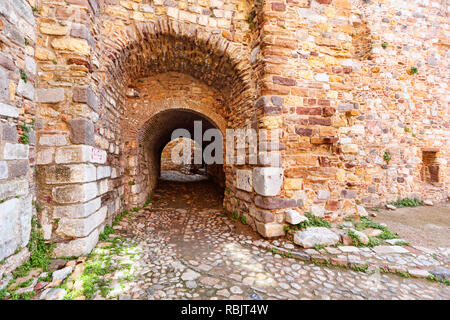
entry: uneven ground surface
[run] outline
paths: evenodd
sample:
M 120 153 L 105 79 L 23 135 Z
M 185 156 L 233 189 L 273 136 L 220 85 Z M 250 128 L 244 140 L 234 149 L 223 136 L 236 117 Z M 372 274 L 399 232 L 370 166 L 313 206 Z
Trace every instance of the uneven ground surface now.
M 414 244 L 430 248 L 441 247 L 450 247 L 450 204 L 440 204 L 433 206 L 424 206 L 399 208 L 393 211 L 389 210 L 382 210 L 373 220 L 380 222 L 386 223 L 389 229 L 399 234 L 401 238 Z
M 128 271 L 119 271 L 104 277 L 109 280 L 108 289 L 102 294 L 108 299 L 289 299 L 450 299 L 450 288 L 442 284 L 421 279 L 405 278 L 395 275 L 376 272 L 371 274 L 333 267 L 326 267 L 281 256 L 252 245 L 259 237 L 244 226 L 224 214 L 221 204 L 220 191 L 208 182 L 181 183 L 170 181 L 161 181 L 150 206 L 137 212 L 131 213 L 124 218 L 111 237 L 116 237 L 114 248 L 105 243 L 100 243 L 93 255 L 107 260 L 109 266 L 128 265 Z M 98 291 L 91 298 L 104 299 Z M 230 228 L 234 224 L 238 227 Z

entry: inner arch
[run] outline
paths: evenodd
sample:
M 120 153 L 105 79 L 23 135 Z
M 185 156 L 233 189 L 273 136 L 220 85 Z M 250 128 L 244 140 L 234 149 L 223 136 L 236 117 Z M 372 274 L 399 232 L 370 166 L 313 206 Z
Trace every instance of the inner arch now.
M 179 108 L 174 108 L 157 113 L 145 122 L 140 129 L 138 135 L 138 143 L 136 164 L 137 168 L 133 171 L 134 175 L 129 175 L 134 178 L 131 190 L 131 201 L 134 205 L 138 205 L 144 199 L 150 195 L 157 185 L 160 176 L 161 160 L 161 154 L 164 148 L 171 140 L 173 132 L 178 129 L 184 129 L 188 131 L 191 138 L 194 138 L 195 131 L 194 122 L 201 122 L 201 133 L 202 138 L 206 130 L 212 129 L 216 129 L 220 130 L 218 125 L 209 118 L 201 113 L 190 110 Z M 224 177 L 222 165 L 218 164 L 210 165 L 210 170 L 207 170 L 209 177 L 221 187 L 224 187 Z M 209 142 L 204 142 L 201 146 L 203 150 Z

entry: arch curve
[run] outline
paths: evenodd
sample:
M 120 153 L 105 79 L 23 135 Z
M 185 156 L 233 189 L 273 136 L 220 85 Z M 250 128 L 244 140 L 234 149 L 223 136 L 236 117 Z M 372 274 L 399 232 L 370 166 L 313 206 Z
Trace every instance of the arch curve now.
M 154 21 L 137 22 L 129 26 L 116 30 L 105 21 L 104 33 L 108 36 L 108 41 L 102 44 L 100 67 L 101 71 L 125 82 L 132 78 L 143 77 L 172 71 L 189 74 L 194 77 L 217 89 L 224 90 L 231 94 L 233 87 L 238 88 L 240 92 L 254 89 L 255 85 L 252 80 L 252 70 L 250 62 L 250 49 L 241 43 L 231 42 L 220 34 L 214 34 L 195 25 L 185 23 L 167 18 L 161 18 Z

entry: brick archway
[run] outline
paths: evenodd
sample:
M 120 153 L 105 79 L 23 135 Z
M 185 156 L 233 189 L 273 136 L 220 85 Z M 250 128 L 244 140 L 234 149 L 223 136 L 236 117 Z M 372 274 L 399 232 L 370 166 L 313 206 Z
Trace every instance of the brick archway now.
M 185 129 L 190 133 L 190 137 L 194 138 L 194 121 L 200 121 L 202 125 L 202 136 L 205 131 L 212 128 L 219 129 L 225 139 L 226 121 L 220 113 L 223 108 L 220 93 L 189 76 L 177 73 L 168 73 L 145 79 L 139 79 L 139 84 L 133 83 L 132 96 L 127 99 L 127 113 L 122 120 L 122 127 L 125 140 L 123 152 L 121 154 L 121 166 L 126 169 L 124 173 L 125 181 L 125 201 L 128 206 L 138 206 L 145 202 L 154 189 L 159 175 L 160 161 L 160 155 L 163 148 L 170 140 L 172 132 L 177 129 Z
M 154 186 L 156 174 L 152 172 L 136 183 L 136 173 L 141 170 L 140 165 L 159 162 L 148 158 L 154 158 L 157 152 L 149 152 L 140 141 L 139 132 L 146 132 L 145 122 L 154 119 L 169 109 L 196 115 L 223 131 L 227 128 L 256 126 L 257 118 L 254 103 L 256 81 L 252 77 L 253 70 L 249 62 L 250 53 L 244 43 L 232 43 L 222 36 L 173 20 L 162 19 L 143 23 L 135 23 L 128 27 L 107 30 L 107 21 L 102 24 L 102 40 L 95 53 L 97 66 L 91 76 L 98 81 L 73 88 L 73 102 L 86 104 L 93 112 L 81 113 L 69 121 L 70 139 L 75 145 L 56 147 L 56 152 L 73 155 L 56 163 L 43 166 L 46 176 L 54 175 L 54 181 L 40 181 L 41 198 L 52 198 L 40 219 L 50 231 L 48 237 L 58 242 L 55 255 L 76 255 L 89 252 L 106 224 L 111 222 L 118 213 L 126 208 L 142 205 Z M 224 168 L 227 188 L 235 190 L 236 168 L 229 166 Z M 234 192 L 226 195 L 225 204 L 233 211 L 235 207 Z M 168 139 L 153 137 L 154 148 Z M 59 173 L 61 169 L 66 173 L 63 178 Z

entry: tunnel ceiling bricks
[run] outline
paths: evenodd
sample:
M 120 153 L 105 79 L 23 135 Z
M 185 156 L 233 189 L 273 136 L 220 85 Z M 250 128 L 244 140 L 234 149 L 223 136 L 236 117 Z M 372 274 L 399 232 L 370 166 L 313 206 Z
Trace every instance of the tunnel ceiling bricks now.
M 63 233 L 50 235 L 59 241 L 55 254 L 86 254 L 95 244 L 104 225 L 124 208 L 131 190 L 142 192 L 132 195 L 133 204 L 143 204 L 154 181 L 140 173 L 151 170 L 139 145 L 143 136 L 158 140 L 162 137 L 137 134 L 147 131 L 143 124 L 155 114 L 134 106 L 133 102 L 145 101 L 147 92 L 140 87 L 138 81 L 153 81 L 152 88 L 162 88 L 160 100 L 169 105 L 184 100 L 186 110 L 195 111 L 224 130 L 228 128 L 255 128 L 281 131 L 279 144 L 264 142 L 271 156 L 281 159 L 279 166 L 269 165 L 269 157 L 260 159 L 259 167 L 224 165 L 226 191 L 224 204 L 228 210 L 251 216 L 255 221 L 250 225 L 266 237 L 283 235 L 283 223 L 274 218 L 279 210 L 298 207 L 300 211 L 314 211 L 328 219 L 337 221 L 357 214 L 357 201 L 369 207 L 407 196 L 439 201 L 448 199 L 449 172 L 448 85 L 448 9 L 441 2 L 397 1 L 330 0 L 268 1 L 253 3 L 241 0 L 209 1 L 135 1 L 71 0 L 40 1 L 35 14 L 26 0 L 2 0 L 0 4 L 0 34 L 2 41 L 0 63 L 0 200 L 11 201 L 17 194 L 46 208 L 38 216 L 49 231 L 57 229 L 50 223 L 67 208 L 67 219 L 86 220 L 100 210 L 106 210 L 105 221 L 76 229 L 85 236 L 75 240 Z M 431 173 L 438 181 L 426 182 Z M 392 160 L 384 161 L 385 152 Z M 189 93 L 193 99 L 183 99 Z M 412 75 L 412 67 L 419 71 Z M 185 75 L 178 78 L 171 73 Z

